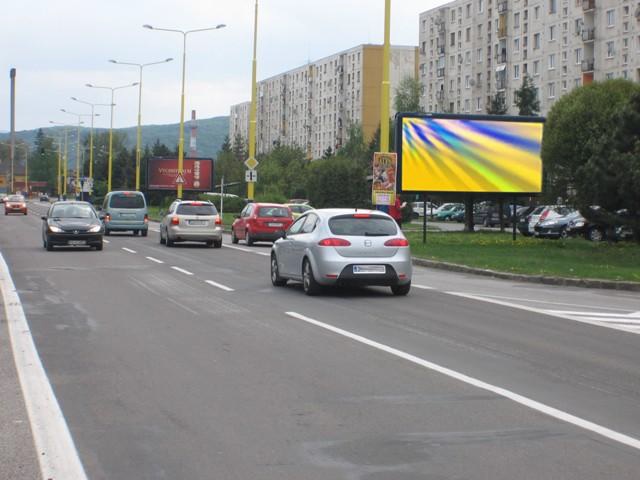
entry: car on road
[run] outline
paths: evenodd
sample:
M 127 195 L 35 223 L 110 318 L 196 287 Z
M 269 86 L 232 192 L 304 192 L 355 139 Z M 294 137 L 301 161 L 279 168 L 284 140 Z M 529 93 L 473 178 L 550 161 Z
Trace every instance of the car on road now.
M 283 236 L 285 232 L 293 222 L 293 214 L 287 205 L 266 203 L 249 203 L 236 218 L 231 227 L 231 233 L 232 243 L 237 243 L 241 240 L 245 240 L 246 244 L 250 246 L 255 242 L 260 241 L 275 241 Z
M 271 253 L 271 281 L 274 286 L 283 286 L 290 280 L 302 282 L 306 295 L 317 295 L 324 286 L 389 286 L 394 295 L 407 295 L 411 289 L 412 266 L 409 242 L 392 217 L 384 212 L 358 209 L 320 209 L 309 211 L 299 218 L 288 228 L 284 237 L 274 242 Z
M 161 221 L 159 239 L 161 244 L 171 247 L 178 242 L 203 242 L 208 246 L 216 248 L 222 248 L 222 237 L 223 229 L 222 220 L 214 204 L 207 201 L 176 200 L 171 205 Z
M 39 201 L 42 202 L 49 202 L 49 198 L 48 195 L 45 194 L 41 194 L 39 197 Z
M 57 246 L 86 246 L 93 247 L 97 250 L 103 250 L 103 242 L 104 226 L 93 206 L 89 202 L 77 201 L 60 201 L 52 204 L 49 208 L 46 216 L 41 217 L 43 221 L 42 234 L 43 246 L 47 251 L 51 251 Z
M 9 195 L 4 203 L 5 215 L 12 213 L 17 213 L 27 215 L 27 207 L 25 197 L 22 195 Z
M 100 213 L 105 225 L 105 235 L 109 235 L 115 231 L 132 231 L 134 235 L 148 236 L 148 213 L 146 200 L 143 193 L 138 191 L 111 191 L 105 196 Z
M 299 204 L 287 203 L 289 204 L 285 204 L 291 211 L 294 219 L 298 218 L 300 216 L 307 211 L 308 211 L 314 208 L 307 204 Z

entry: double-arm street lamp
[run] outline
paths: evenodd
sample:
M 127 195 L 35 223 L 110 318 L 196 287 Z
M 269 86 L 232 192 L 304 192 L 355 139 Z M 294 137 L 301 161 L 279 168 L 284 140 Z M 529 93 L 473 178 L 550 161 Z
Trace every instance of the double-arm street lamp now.
M 76 116 L 78 121 L 77 126 L 77 131 L 76 154 L 76 171 L 75 192 L 76 194 L 80 193 L 80 141 L 81 143 L 80 128 L 82 123 L 80 118 L 89 116 L 92 114 L 81 114 L 69 111 L 65 109 L 61 109 L 59 110 L 70 115 Z
M 87 105 L 91 106 L 91 117 L 90 136 L 89 157 L 90 155 L 89 166 L 89 178 L 93 179 L 93 160 L 94 150 L 93 145 L 94 121 L 94 117 L 100 115 L 94 113 L 94 108 L 97 106 L 112 106 L 109 104 L 93 103 L 82 100 L 75 97 L 71 97 L 71 100 Z
M 183 175 L 184 145 L 184 121 L 185 99 L 185 82 L 186 60 L 186 42 L 188 34 L 193 33 L 206 31 L 217 30 L 225 27 L 225 24 L 219 24 L 213 27 L 185 31 L 177 29 L 159 28 L 148 25 L 143 25 L 144 28 L 160 31 L 179 33 L 183 35 L 182 75 L 181 100 L 180 122 L 179 131 L 178 158 L 178 177 L 182 179 Z M 177 197 L 182 198 L 183 182 L 177 182 Z
M 139 88 L 138 117 L 137 133 L 136 152 L 136 190 L 140 191 L 140 176 L 141 154 L 141 145 L 142 141 L 141 136 L 141 118 L 142 96 L 142 78 L 143 68 L 148 66 L 166 63 L 172 61 L 172 57 L 165 60 L 143 64 L 137 63 L 124 62 L 111 59 L 109 62 L 116 64 L 122 65 L 135 66 L 139 68 L 139 80 L 138 84 Z
M 62 126 L 64 131 L 64 154 L 62 154 L 62 135 L 59 139 L 58 175 L 58 195 L 66 195 L 67 191 L 67 180 L 68 158 L 67 154 L 68 152 L 68 131 L 74 127 L 66 123 L 60 122 L 49 121 L 50 124 Z M 62 162 L 62 168 L 60 167 Z
M 111 100 L 110 104 L 111 109 L 110 120 L 109 143 L 108 170 L 107 191 L 110 192 L 112 185 L 112 174 L 113 152 L 113 115 L 115 103 L 114 102 L 114 95 L 116 90 L 137 86 L 139 82 L 135 82 L 130 84 L 114 87 L 106 86 L 99 86 L 87 83 L 86 86 L 91 88 L 106 89 L 111 91 Z

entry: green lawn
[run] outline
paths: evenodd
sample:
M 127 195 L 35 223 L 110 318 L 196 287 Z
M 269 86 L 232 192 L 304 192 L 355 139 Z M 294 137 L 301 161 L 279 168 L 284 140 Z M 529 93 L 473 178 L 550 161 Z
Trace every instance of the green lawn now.
M 510 233 L 478 232 L 471 234 L 456 232 L 428 232 L 427 237 L 427 244 L 422 244 L 422 232 L 408 232 L 412 254 L 416 257 L 453 263 L 505 272 L 566 277 L 632 281 L 640 282 L 640 245 L 632 242 L 606 243 L 595 243 L 577 238 L 565 240 L 553 240 L 522 237 L 520 234 L 514 243 Z

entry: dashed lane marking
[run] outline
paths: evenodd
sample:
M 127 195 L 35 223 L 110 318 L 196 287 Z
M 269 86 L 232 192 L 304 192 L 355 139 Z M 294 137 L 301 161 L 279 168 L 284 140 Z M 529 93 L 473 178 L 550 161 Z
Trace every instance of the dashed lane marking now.
M 235 290 L 234 289 L 221 284 L 213 281 L 211 280 L 206 280 L 205 283 L 228 292 L 232 292 Z
M 145 258 L 153 262 L 160 264 L 164 264 L 165 262 L 161 260 L 157 259 L 153 257 L 147 256 Z
M 270 253 L 263 252 L 250 249 L 246 248 L 223 244 L 223 248 L 224 247 L 244 252 L 264 256 L 270 256 Z
M 172 266 L 171 268 L 179 272 L 190 276 L 194 275 L 193 273 L 189 271 L 176 266 Z
M 137 253 L 137 251 L 124 247 L 122 247 L 122 251 L 123 250 L 130 253 L 135 254 Z

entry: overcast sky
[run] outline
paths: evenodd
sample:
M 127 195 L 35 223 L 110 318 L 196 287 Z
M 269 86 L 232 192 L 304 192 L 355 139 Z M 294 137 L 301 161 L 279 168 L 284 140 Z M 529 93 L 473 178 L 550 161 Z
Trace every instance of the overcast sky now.
M 173 57 L 173 62 L 144 69 L 142 117 L 144 125 L 179 122 L 182 38 L 180 34 L 147 30 L 142 25 L 190 30 L 225 23 L 227 27 L 218 31 L 196 33 L 188 36 L 187 51 L 186 118 L 194 108 L 199 118 L 228 115 L 230 105 L 250 99 L 254 0 L 9 0 L 3 2 L 0 35 L 0 132 L 10 129 L 9 69 L 17 68 L 17 101 L 16 130 L 48 126 L 49 120 L 76 122 L 75 117 L 59 112 L 61 108 L 81 113 L 88 112 L 89 107 L 70 101 L 71 96 L 95 103 L 109 103 L 110 91 L 87 88 L 85 84 L 117 86 L 138 81 L 138 68 L 109 64 L 108 59 L 139 63 L 151 62 Z M 384 0 L 259 0 L 258 79 L 262 79 L 362 43 L 383 43 Z M 419 13 L 443 4 L 446 0 L 392 0 L 391 40 L 394 45 L 418 45 Z M 137 121 L 137 87 L 116 91 L 114 127 L 133 126 Z M 104 115 L 96 119 L 96 127 L 109 127 L 108 108 L 95 107 Z

